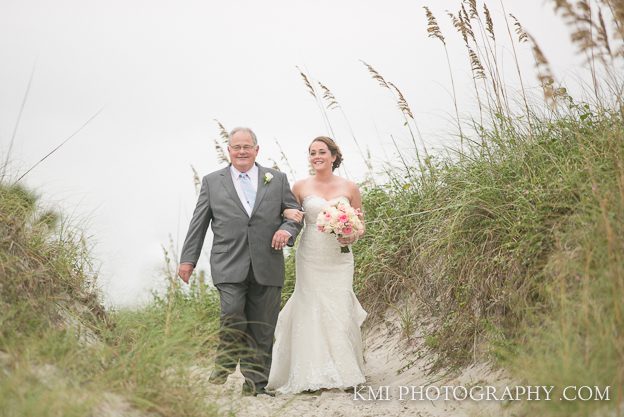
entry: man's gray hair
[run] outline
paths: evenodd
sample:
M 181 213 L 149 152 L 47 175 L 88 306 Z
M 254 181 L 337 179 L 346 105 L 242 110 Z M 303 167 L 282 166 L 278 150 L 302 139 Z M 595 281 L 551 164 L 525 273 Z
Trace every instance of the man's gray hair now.
M 244 127 L 237 127 L 230 131 L 230 132 L 228 136 L 228 145 L 230 145 L 232 136 L 238 132 L 245 132 L 249 133 L 252 138 L 254 145 L 257 145 L 257 138 L 255 134 L 250 128 Z

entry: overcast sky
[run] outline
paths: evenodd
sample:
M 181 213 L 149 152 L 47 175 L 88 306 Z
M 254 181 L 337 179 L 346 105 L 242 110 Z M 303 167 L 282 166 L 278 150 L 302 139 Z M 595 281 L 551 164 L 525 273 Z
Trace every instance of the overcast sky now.
M 76 136 L 22 180 L 41 195 L 41 202 L 61 209 L 90 236 L 100 273 L 100 282 L 108 305 L 133 306 L 149 299 L 150 290 L 162 286 L 163 245 L 168 246 L 169 235 L 181 246 L 196 201 L 191 164 L 202 176 L 220 167 L 212 142 L 219 134 L 214 118 L 230 129 L 241 124 L 255 129 L 260 141 L 259 164 L 271 165 L 268 158 L 280 159 L 274 140 L 278 139 L 299 179 L 307 175 L 306 148 L 313 137 L 329 133 L 313 97 L 307 92 L 296 66 L 329 87 L 338 99 L 359 142 L 369 149 L 378 170 L 384 162 L 397 162 L 390 140 L 391 134 L 409 151 L 408 135 L 393 98 L 373 81 L 360 60 L 368 62 L 403 91 L 428 146 L 434 148 L 455 143 L 448 68 L 440 42 L 426 37 L 426 20 L 422 6 L 429 4 L 446 34 L 462 114 L 474 113 L 475 105 L 465 53 L 458 35 L 452 31 L 445 10 L 457 11 L 459 1 L 389 0 L 304 1 L 300 0 L 258 1 L 0 0 L 0 152 L 4 160 L 31 72 L 33 80 L 10 157 L 13 177 L 25 171 L 102 109 L 101 113 Z M 543 1 L 505 0 L 505 5 L 537 39 L 560 79 L 572 79 L 581 60 L 572 53 L 566 28 Z M 336 139 L 343 148 L 346 172 L 354 180 L 362 179 L 364 167 L 340 111 L 329 112 Z M 509 86 L 518 85 L 499 0 L 488 4 L 493 14 Z M 524 44 L 519 50 L 527 81 L 538 95 L 529 47 Z

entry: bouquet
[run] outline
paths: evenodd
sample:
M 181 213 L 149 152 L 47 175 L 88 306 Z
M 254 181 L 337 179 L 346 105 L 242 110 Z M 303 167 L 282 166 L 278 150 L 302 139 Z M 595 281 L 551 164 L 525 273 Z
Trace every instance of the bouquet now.
M 356 236 L 363 231 L 364 227 L 363 223 L 360 217 L 362 213 L 360 209 L 355 209 L 348 204 L 338 203 L 324 208 L 319 214 L 316 221 L 317 229 L 324 233 L 331 234 L 335 234 L 337 238 L 346 237 L 356 234 Z M 341 246 L 341 253 L 349 253 L 350 251 L 348 246 Z

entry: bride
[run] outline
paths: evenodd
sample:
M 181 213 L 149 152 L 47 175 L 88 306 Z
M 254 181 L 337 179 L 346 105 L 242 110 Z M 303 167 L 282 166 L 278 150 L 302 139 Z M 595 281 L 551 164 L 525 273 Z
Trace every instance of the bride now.
M 271 366 L 267 389 L 284 394 L 335 388 L 348 389 L 364 382 L 362 344 L 360 328 L 366 316 L 352 289 L 354 266 L 353 253 L 341 253 L 340 247 L 355 242 L 359 236 L 337 239 L 335 235 L 328 235 L 317 230 L 315 224 L 318 213 L 327 206 L 341 201 L 361 210 L 361 194 L 356 184 L 332 173 L 341 164 L 342 158 L 341 152 L 333 140 L 327 137 L 319 137 L 313 140 L 309 148 L 309 160 L 314 171 L 311 177 L 295 182 L 293 192 L 305 211 L 286 210 L 285 216 L 298 221 L 305 220 L 305 224 L 296 253 L 296 280 L 294 292 L 280 313 L 276 327 Z

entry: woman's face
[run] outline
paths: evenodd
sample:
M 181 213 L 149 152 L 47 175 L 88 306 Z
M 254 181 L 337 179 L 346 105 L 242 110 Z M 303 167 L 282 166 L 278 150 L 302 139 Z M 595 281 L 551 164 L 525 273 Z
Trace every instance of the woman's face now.
M 336 160 L 336 156 L 332 155 L 328 147 L 324 142 L 320 141 L 314 141 L 309 148 L 309 160 L 311 165 L 315 171 L 322 171 L 327 170 L 332 171 L 333 162 Z

